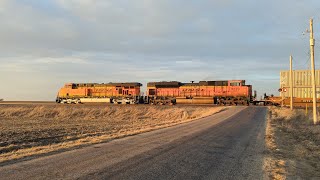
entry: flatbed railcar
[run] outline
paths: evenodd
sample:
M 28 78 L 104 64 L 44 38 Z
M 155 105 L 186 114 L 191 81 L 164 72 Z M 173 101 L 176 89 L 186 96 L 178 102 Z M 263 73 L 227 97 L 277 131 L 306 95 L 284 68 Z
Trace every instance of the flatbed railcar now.
M 271 97 L 265 97 L 266 105 L 270 105 L 281 106 L 290 107 L 290 97 L 285 97 L 275 96 Z M 293 107 L 302 108 L 312 108 L 313 104 L 313 98 L 305 98 L 293 97 Z M 320 98 L 317 98 L 317 107 L 320 107 Z

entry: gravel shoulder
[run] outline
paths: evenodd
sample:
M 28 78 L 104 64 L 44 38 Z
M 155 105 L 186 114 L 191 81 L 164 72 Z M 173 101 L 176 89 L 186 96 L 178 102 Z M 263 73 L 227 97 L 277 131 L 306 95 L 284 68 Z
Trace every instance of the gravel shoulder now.
M 269 178 L 274 179 L 320 179 L 320 125 L 313 125 L 310 111 L 306 115 L 304 110 L 296 109 L 292 111 L 286 108 L 271 107 L 269 111 L 268 123 L 266 131 L 266 142 L 268 151 L 265 161 L 265 167 Z

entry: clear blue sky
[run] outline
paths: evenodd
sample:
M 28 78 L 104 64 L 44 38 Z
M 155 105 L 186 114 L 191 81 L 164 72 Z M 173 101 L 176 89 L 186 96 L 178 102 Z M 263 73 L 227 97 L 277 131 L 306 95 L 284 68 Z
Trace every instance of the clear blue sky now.
M 66 82 L 108 82 L 137 81 L 143 83 L 150 81 L 178 80 L 183 82 L 207 80 L 245 79 L 250 84 L 261 94 L 265 92 L 277 94 L 279 86 L 279 70 L 288 69 L 289 54 L 294 55 L 294 69 L 309 69 L 309 36 L 301 34 L 309 27 L 309 18 L 314 17 L 315 41 L 320 43 L 320 1 L 283 0 L 279 1 L 273 0 L 266 1 L 248 0 L 200 0 L 196 1 L 174 0 L 60 0 L 53 1 L 37 0 L 0 0 L 0 98 L 7 100 L 54 100 L 58 89 Z M 320 64 L 318 63 L 320 45 L 316 43 L 315 54 L 317 68 Z

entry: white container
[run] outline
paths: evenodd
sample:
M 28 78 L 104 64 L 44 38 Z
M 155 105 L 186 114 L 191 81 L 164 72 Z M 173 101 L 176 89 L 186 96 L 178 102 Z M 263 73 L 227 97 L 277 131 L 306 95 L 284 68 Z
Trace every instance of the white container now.
M 302 98 L 312 98 L 312 90 L 311 71 L 309 70 L 293 70 L 293 97 Z M 282 92 L 280 92 L 280 96 L 289 97 L 290 95 L 289 72 L 290 74 L 289 70 L 284 70 L 280 71 L 280 87 L 282 90 Z M 316 83 L 317 98 L 320 98 L 320 70 L 316 70 L 315 72 L 316 76 L 315 75 Z

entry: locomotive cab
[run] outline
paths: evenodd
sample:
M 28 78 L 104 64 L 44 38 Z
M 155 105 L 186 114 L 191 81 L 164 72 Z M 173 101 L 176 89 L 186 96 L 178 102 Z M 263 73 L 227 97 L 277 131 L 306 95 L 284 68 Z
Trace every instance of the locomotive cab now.
M 245 86 L 245 80 L 232 80 L 230 81 L 229 82 L 229 86 Z

